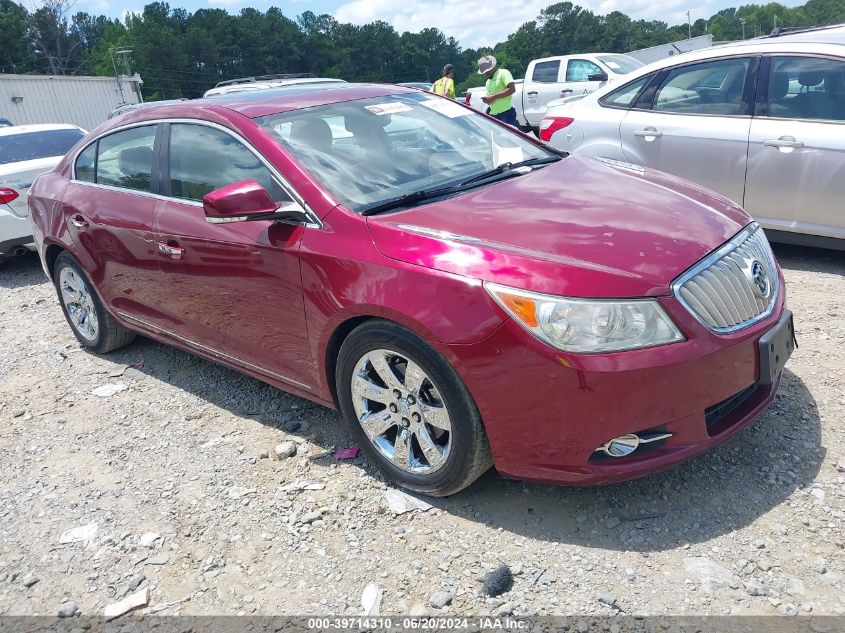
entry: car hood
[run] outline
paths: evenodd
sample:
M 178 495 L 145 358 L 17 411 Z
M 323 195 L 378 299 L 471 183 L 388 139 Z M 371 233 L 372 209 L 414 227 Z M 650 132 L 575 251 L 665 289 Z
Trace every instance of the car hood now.
M 376 247 L 386 256 L 403 262 L 539 292 L 575 297 L 634 297 L 669 295 L 671 282 L 685 270 L 733 236 L 751 220 L 744 211 L 727 199 L 674 176 L 626 164 L 573 155 L 555 164 L 448 199 L 397 212 L 369 217 L 368 224 Z

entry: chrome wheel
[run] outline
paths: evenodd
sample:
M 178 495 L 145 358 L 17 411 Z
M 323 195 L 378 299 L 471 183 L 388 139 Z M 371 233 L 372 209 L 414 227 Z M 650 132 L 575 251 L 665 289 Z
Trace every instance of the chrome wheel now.
M 69 267 L 64 267 L 60 273 L 59 284 L 62 301 L 65 307 L 71 323 L 79 335 L 87 341 L 94 343 L 98 336 L 99 324 L 93 299 L 86 283 L 76 271 Z
M 378 452 L 399 469 L 416 474 L 430 474 L 442 468 L 447 461 L 452 442 L 452 427 L 449 413 L 437 387 L 419 365 L 403 355 L 390 350 L 378 349 L 369 352 L 359 360 L 352 375 L 351 390 L 354 408 L 359 424 Z

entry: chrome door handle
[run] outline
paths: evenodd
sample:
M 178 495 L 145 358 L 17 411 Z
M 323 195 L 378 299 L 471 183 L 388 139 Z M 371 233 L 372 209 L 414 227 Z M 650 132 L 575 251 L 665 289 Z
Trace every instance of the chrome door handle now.
M 777 148 L 780 149 L 799 149 L 804 147 L 804 143 L 795 139 L 794 137 L 788 136 L 783 136 L 778 139 L 767 139 L 763 140 L 764 146 Z
M 181 259 L 184 254 L 185 250 L 184 248 L 177 246 L 173 246 L 169 244 L 162 242 L 158 242 L 158 251 L 162 254 L 166 256 L 176 260 Z
M 661 138 L 663 135 L 663 133 L 653 129 L 642 130 L 633 132 L 634 136 L 644 138 Z
M 83 229 L 89 226 L 88 222 L 80 215 L 72 216 L 69 221 L 72 226 L 78 229 Z

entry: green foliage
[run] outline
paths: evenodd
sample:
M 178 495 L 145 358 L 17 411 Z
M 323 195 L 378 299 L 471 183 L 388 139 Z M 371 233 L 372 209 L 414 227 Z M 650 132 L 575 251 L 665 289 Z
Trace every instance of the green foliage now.
M 709 33 L 718 41 L 742 39 L 744 25 L 746 38 L 770 32 L 774 26 L 817 26 L 845 22 L 845 0 L 810 0 L 802 7 L 789 8 L 777 3 L 751 4 L 720 11 L 707 20 L 672 26 L 657 20 L 634 20 L 618 10 L 603 16 L 570 2 L 553 3 L 490 49 L 462 49 L 456 40 L 431 27 L 416 33 L 399 33 L 389 24 L 379 21 L 363 25 L 341 24 L 331 16 L 306 11 L 292 20 L 274 6 L 265 12 L 246 7 L 235 16 L 221 9 L 201 9 L 191 13 L 159 1 L 146 5 L 141 14 L 131 14 L 124 22 L 81 12 L 69 15 L 75 0 L 44 0 L 32 13 L 12 0 L 0 0 L 0 72 L 113 75 L 138 72 L 142 76 L 147 100 L 198 96 L 219 81 L 233 78 L 287 72 L 306 72 L 354 81 L 399 82 L 436 80 L 446 62 L 455 65 L 459 91 L 484 84 L 484 78 L 475 72 L 478 57 L 491 53 L 516 77 L 522 77 L 530 61 L 539 57 L 589 52 L 625 52 Z M 114 52 L 123 49 L 132 49 L 125 57 Z

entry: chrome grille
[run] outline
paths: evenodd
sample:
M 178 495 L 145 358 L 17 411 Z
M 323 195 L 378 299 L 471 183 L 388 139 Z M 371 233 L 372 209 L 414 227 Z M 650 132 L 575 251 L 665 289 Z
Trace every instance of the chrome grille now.
M 779 291 L 779 279 L 774 257 L 762 228 L 754 222 L 722 247 L 701 261 L 679 278 L 673 285 L 675 295 L 699 321 L 712 330 L 721 333 L 732 332 L 748 326 L 768 316 L 774 308 Z

